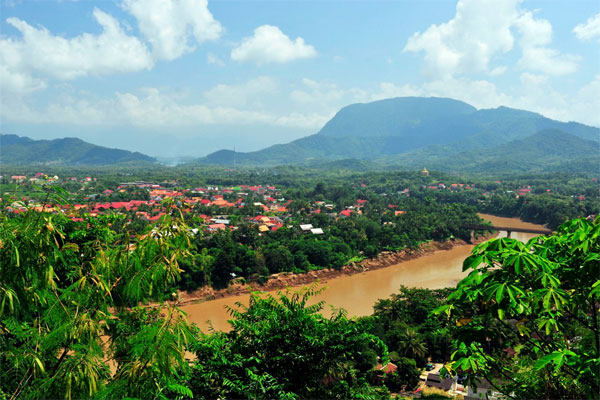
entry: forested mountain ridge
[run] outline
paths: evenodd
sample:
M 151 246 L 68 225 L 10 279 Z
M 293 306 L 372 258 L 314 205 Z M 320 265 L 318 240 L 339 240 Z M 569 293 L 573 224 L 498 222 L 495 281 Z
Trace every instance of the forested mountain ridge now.
M 600 129 L 574 122 L 567 123 L 553 120 L 532 112 L 504 107 L 478 110 L 466 103 L 452 99 L 403 97 L 362 104 L 355 104 L 342 108 L 317 134 L 305 137 L 286 144 L 275 145 L 259 151 L 238 154 L 228 150 L 218 151 L 196 161 L 201 164 L 240 165 L 256 165 L 305 164 L 320 160 L 360 159 L 385 161 L 388 166 L 391 160 L 395 166 L 402 166 L 403 157 L 396 156 L 426 149 L 420 156 L 444 155 L 450 151 L 455 154 L 478 149 L 490 149 L 515 140 L 524 139 L 546 129 L 559 130 L 578 138 L 595 141 L 600 141 Z M 419 159 L 419 164 L 429 163 L 429 158 Z
M 0 135 L 0 162 L 4 164 L 51 164 L 74 165 L 104 165 L 134 162 L 157 162 L 154 158 L 138 152 L 132 152 L 125 150 L 108 148 L 92 144 L 76 138 L 65 138 L 50 140 L 34 140 L 27 137 L 21 137 L 17 135 Z
M 492 171 L 529 172 L 540 171 L 549 172 L 553 171 L 576 172 L 597 171 L 600 166 L 600 142 L 584 139 L 560 130 L 552 129 L 545 129 L 525 138 L 515 140 L 488 148 L 462 151 L 458 145 L 446 146 L 432 146 L 403 154 L 384 158 L 377 160 L 380 164 L 402 165 L 406 167 L 419 168 L 426 160 L 428 168 L 433 169 L 468 172 L 485 171 Z

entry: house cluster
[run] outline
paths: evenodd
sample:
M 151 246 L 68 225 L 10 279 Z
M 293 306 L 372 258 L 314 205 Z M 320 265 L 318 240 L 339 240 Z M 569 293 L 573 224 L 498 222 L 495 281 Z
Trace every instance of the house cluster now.
M 464 396 L 464 400 L 479 400 L 483 399 L 492 400 L 501 400 L 508 399 L 509 397 L 495 390 L 491 384 L 487 379 L 483 378 L 468 384 L 458 376 L 450 377 L 449 376 L 443 377 L 442 377 L 439 372 L 428 374 L 424 383 L 425 386 L 436 388 L 441 390 L 447 392 L 449 396 Z
M 10 180 L 16 183 L 21 183 L 30 182 L 36 184 L 44 184 L 55 183 L 59 182 L 60 178 L 56 175 L 49 175 L 42 172 L 38 172 L 29 178 L 25 175 L 12 175 Z M 66 178 L 66 181 L 73 182 L 80 182 L 84 183 L 94 181 L 96 180 L 96 178 L 86 177 L 81 180 L 75 177 Z
M 285 224 L 283 219 L 288 217 L 288 207 L 293 201 L 280 197 L 275 186 L 255 186 L 243 185 L 225 188 L 211 186 L 191 189 L 180 189 L 168 188 L 156 183 L 138 181 L 122 183 L 114 190 L 106 189 L 101 193 L 104 200 L 109 200 L 113 194 L 126 192 L 128 187 L 134 187 L 146 190 L 149 194 L 151 200 L 109 201 L 93 201 L 100 196 L 95 193 L 85 197 L 86 203 L 70 205 L 40 205 L 30 202 L 29 207 L 37 211 L 42 211 L 68 214 L 75 222 L 83 219 L 72 211 L 84 212 L 92 217 L 109 213 L 126 213 L 146 221 L 156 221 L 167 212 L 162 201 L 169 198 L 173 199 L 173 206 L 185 214 L 195 211 L 202 211 L 204 207 L 221 207 L 225 213 L 217 216 L 210 216 L 203 214 L 195 214 L 203 222 L 204 228 L 207 232 L 214 232 L 227 229 L 237 229 L 230 222 L 227 215 L 227 208 L 243 208 L 249 204 L 257 209 L 257 215 L 253 217 L 247 217 L 246 221 L 256 225 L 259 232 L 275 231 Z M 15 213 L 21 213 L 27 209 L 24 203 L 14 202 L 8 209 Z
M 244 222 L 254 225 L 261 234 L 277 230 L 286 224 L 291 216 L 290 207 L 294 200 L 283 198 L 278 189 L 271 185 L 243 185 L 227 187 L 209 186 L 190 188 L 179 188 L 174 180 L 159 183 L 142 181 L 120 183 L 117 187 L 106 189 L 99 193 L 92 193 L 82 199 L 86 202 L 70 205 L 47 205 L 43 210 L 41 205 L 29 202 L 29 206 L 41 211 L 64 213 L 76 221 L 82 220 L 81 212 L 93 217 L 104 214 L 125 214 L 132 218 L 153 222 L 169 212 L 162 200 L 172 199 L 171 207 L 175 207 L 184 214 L 193 213 L 202 223 L 201 229 L 211 232 L 237 228 L 236 224 L 231 222 L 229 217 L 235 209 L 248 208 L 252 210 L 248 216 L 244 218 Z M 362 215 L 364 207 L 368 204 L 367 200 L 359 198 L 351 205 L 339 210 L 336 205 L 322 201 L 314 201 L 306 211 L 312 214 L 323 213 L 333 219 L 348 218 L 354 215 Z M 312 235 L 321 235 L 325 232 L 321 227 L 308 224 L 301 224 L 295 228 Z M 141 190 L 149 193 L 145 200 L 137 200 L 122 201 L 123 194 L 128 193 L 135 197 Z M 397 216 L 406 212 L 398 209 L 398 205 L 390 204 L 385 213 L 392 213 Z M 14 203 L 9 209 L 17 214 L 27 209 L 23 203 Z M 86 177 L 80 180 L 83 184 L 94 181 L 93 177 Z M 131 188 L 140 189 L 132 193 Z M 408 195 L 409 189 L 402 191 Z
M 54 176 L 50 176 L 41 172 L 39 172 L 28 178 L 26 175 L 15 175 L 11 176 L 11 181 L 18 183 L 23 183 L 28 181 L 35 184 L 50 184 L 55 183 L 59 181 L 59 177 L 55 175 Z
M 355 205 L 352 205 L 347 207 L 343 210 L 339 212 L 339 217 L 342 218 L 350 217 L 353 213 L 355 213 L 359 215 L 362 215 L 362 208 L 366 205 L 367 201 L 368 200 L 358 199 Z
M 518 190 L 518 195 L 519 197 L 524 196 L 530 194 L 531 194 L 531 188 L 530 186 L 526 186 L 521 188 Z

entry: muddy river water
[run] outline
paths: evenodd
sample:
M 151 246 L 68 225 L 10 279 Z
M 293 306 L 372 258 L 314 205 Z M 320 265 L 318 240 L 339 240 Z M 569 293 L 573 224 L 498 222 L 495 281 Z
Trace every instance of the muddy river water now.
M 411 260 L 387 267 L 349 276 L 345 275 L 330 279 L 319 285 L 326 288 L 315 298 L 315 302 L 322 300 L 326 302 L 326 311 L 331 306 L 347 310 L 349 316 L 362 316 L 372 314 L 373 306 L 379 299 L 387 298 L 396 293 L 401 285 L 434 289 L 454 286 L 467 274 L 462 272 L 462 264 L 464 260 L 471 252 L 473 245 L 464 245 L 448 250 L 442 250 Z M 213 328 L 219 330 L 229 330 L 227 306 L 234 306 L 237 301 L 248 305 L 249 294 L 192 304 L 181 307 L 188 315 L 190 322 L 194 322 L 205 331 L 209 326 L 207 321 L 211 321 Z M 492 222 L 495 226 L 504 226 L 542 229 L 542 226 L 524 222 L 514 218 L 504 218 L 480 213 L 481 217 Z M 532 234 L 512 232 L 511 237 L 525 241 L 537 235 Z M 499 237 L 505 237 L 507 232 L 500 232 Z

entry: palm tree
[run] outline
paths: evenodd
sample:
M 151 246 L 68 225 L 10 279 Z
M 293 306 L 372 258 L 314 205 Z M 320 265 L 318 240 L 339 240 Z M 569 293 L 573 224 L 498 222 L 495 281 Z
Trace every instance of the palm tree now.
M 399 340 L 398 345 L 398 353 L 408 358 L 418 359 L 425 358 L 427 351 L 427 347 L 423 342 L 418 332 L 410 328 L 406 328 L 403 337 Z

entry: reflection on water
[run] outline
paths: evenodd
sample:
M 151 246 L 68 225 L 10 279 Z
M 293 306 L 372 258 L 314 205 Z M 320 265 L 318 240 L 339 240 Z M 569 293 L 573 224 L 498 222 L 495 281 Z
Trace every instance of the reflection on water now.
M 418 287 L 434 289 L 454 286 L 467 274 L 462 271 L 462 263 L 469 254 L 474 246 L 467 245 L 448 250 L 439 251 L 422 257 L 385 268 L 349 276 L 343 276 L 328 280 L 323 284 L 326 288 L 322 293 L 315 297 L 315 301 L 323 300 L 329 306 L 346 309 L 349 316 L 362 316 L 371 314 L 373 306 L 378 299 L 386 298 L 397 291 L 400 286 Z M 231 318 L 225 308 L 233 306 L 238 302 L 248 305 L 249 295 L 241 295 L 196 304 L 192 304 L 182 307 L 188 315 L 190 321 L 195 323 L 206 331 L 209 327 L 207 320 L 211 321 L 214 328 L 218 330 L 229 330 L 227 320 Z M 524 222 L 514 218 L 504 218 L 481 214 L 481 217 L 490 221 L 495 225 L 539 229 L 543 228 L 539 225 Z M 525 242 L 536 235 L 532 234 L 512 232 L 511 237 Z M 501 232 L 497 237 L 506 237 L 506 232 Z

